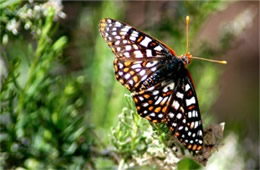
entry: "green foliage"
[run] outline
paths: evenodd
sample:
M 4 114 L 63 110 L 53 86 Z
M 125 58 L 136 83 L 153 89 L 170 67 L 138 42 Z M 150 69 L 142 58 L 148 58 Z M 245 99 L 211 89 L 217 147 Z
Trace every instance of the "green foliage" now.
M 83 167 L 86 159 L 89 159 L 90 147 L 93 143 L 91 136 L 91 127 L 86 125 L 86 120 L 84 120 L 85 112 L 83 106 L 85 100 L 78 89 L 84 89 L 84 76 L 72 76 L 54 75 L 57 57 L 61 55 L 67 42 L 66 36 L 55 37 L 53 36 L 58 25 L 54 20 L 57 14 L 56 10 L 53 6 L 49 5 L 45 10 L 46 15 L 36 17 L 29 33 L 35 36 L 33 41 L 23 40 L 29 46 L 24 46 L 25 49 L 19 49 L 19 43 L 20 39 L 16 40 L 11 40 L 5 45 L 6 52 L 1 54 L 5 59 L 8 72 L 3 80 L 0 96 L 1 128 L 1 167 L 5 169 L 20 167 L 33 169 L 52 168 L 58 169 L 67 167 L 76 168 Z M 12 11 L 13 19 L 21 17 L 20 13 Z M 19 5 L 14 8 L 26 9 L 27 11 L 32 10 L 26 5 L 21 7 Z M 29 53 L 21 55 L 17 55 L 19 51 L 27 51 Z M 36 29 L 38 34 L 33 34 Z M 18 45 L 16 50 L 13 45 Z M 23 56 L 27 55 L 27 59 Z
M 59 1 L 35 2 L 24 2 L 17 0 L 0 1 L 1 16 L 0 21 L 1 30 L 0 79 L 0 147 L 0 169 L 22 168 L 29 169 L 120 169 L 140 167 L 144 169 L 159 168 L 171 169 L 179 167 L 180 169 L 199 168 L 201 167 L 192 160 L 186 159 L 179 163 L 180 159 L 172 146 L 172 140 L 169 130 L 165 124 L 154 124 L 142 118 L 137 113 L 132 98 L 127 90 L 115 81 L 113 67 L 113 55 L 98 32 L 98 25 L 100 18 L 109 17 L 117 19 L 124 18 L 125 10 L 127 3 L 120 3 L 116 1 L 97 2 L 93 3 L 88 2 L 82 7 L 83 11 L 77 18 L 79 26 L 73 27 L 72 35 L 64 33 L 58 22 L 66 15 L 62 12 L 62 7 Z M 174 44 L 174 49 L 180 53 L 185 51 L 185 26 L 184 19 L 187 14 L 191 15 L 193 19 L 190 29 L 190 40 L 194 38 L 203 22 L 211 13 L 225 3 L 221 1 L 180 1 L 175 17 L 167 16 L 150 30 L 155 32 L 158 38 L 166 40 L 167 44 Z M 203 119 L 205 113 L 209 111 L 217 96 L 216 83 L 220 74 L 219 67 L 213 64 L 198 62 L 193 62 L 189 69 L 192 73 L 196 85 Z M 221 54 L 226 48 L 233 34 L 229 34 L 221 39 L 221 44 L 226 44 L 216 49 L 203 43 L 199 45 L 196 56 L 201 56 L 208 58 Z M 69 69 L 72 60 L 79 61 L 77 69 Z M 207 114 L 206 124 L 215 118 Z M 70 49 L 74 54 L 69 55 Z

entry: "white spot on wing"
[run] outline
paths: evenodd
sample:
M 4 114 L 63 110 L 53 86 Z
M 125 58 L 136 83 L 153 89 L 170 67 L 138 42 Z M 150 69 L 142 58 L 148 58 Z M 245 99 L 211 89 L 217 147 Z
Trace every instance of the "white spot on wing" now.
M 123 32 L 127 32 L 130 28 L 129 26 L 126 26 L 120 30 Z
M 147 75 L 144 75 L 141 80 L 142 81 L 144 81 L 147 77 Z
M 198 121 L 195 121 L 195 125 L 194 128 L 196 129 L 198 126 Z
M 168 99 L 170 97 L 165 97 L 162 102 L 163 103 L 165 103 Z
M 150 38 L 146 37 L 140 42 L 142 43 L 139 43 L 145 47 L 147 47 L 150 41 L 151 43 L 152 40 Z
M 159 114 L 158 116 L 159 118 L 163 118 L 163 114 Z
M 188 91 L 190 89 L 190 85 L 188 84 L 186 84 L 185 89 L 185 91 Z
M 134 51 L 135 57 L 138 58 L 142 58 L 143 56 L 143 54 L 138 50 L 139 51 Z
M 167 92 L 169 90 L 167 89 L 172 90 L 173 90 L 174 86 L 174 83 L 170 83 L 170 84 L 164 87 L 163 92 Z
M 132 36 L 130 36 L 130 40 L 135 41 L 136 39 L 136 37 Z
M 195 104 L 195 97 L 194 96 L 189 99 L 186 99 L 186 105 L 189 106 L 192 104 Z
M 148 103 L 144 103 L 143 106 L 143 107 L 147 107 L 149 104 Z
M 170 118 L 173 118 L 174 117 L 174 113 L 170 112 L 169 115 Z
M 174 107 L 177 111 L 180 105 L 178 101 L 174 100 L 172 104 L 173 108 Z
M 188 118 L 191 118 L 193 116 L 191 114 L 193 113 L 189 112 L 188 113 Z
M 199 130 L 198 133 L 199 136 L 202 136 L 202 130 Z
M 126 78 L 124 79 L 129 79 L 131 75 L 128 73 L 124 76 Z
M 125 48 L 127 51 L 131 50 L 131 48 L 132 50 L 131 45 L 126 45 Z
M 152 73 L 153 72 L 157 70 L 156 69 L 158 68 L 155 67 L 151 68 Z
M 126 35 L 128 33 L 126 32 L 122 32 L 121 30 L 120 35 Z
M 129 52 L 125 52 L 124 55 L 125 57 L 129 58 L 130 56 Z
M 132 69 L 141 68 L 141 64 L 135 64 L 131 66 Z
M 181 113 L 178 113 L 177 116 L 178 119 L 181 119 L 182 115 Z
M 132 87 L 134 82 L 133 81 L 133 80 L 131 80 L 128 82 Z
M 119 45 L 120 44 L 120 40 L 117 40 L 115 43 L 115 45 Z
M 143 70 L 139 73 L 141 77 L 142 76 L 146 73 L 146 72 L 147 71 Z
M 147 49 L 146 52 L 147 57 L 152 57 L 152 51 L 149 49 Z
M 118 63 L 119 68 L 122 69 L 123 68 L 123 64 L 122 63 Z
M 151 62 L 147 62 L 146 67 L 150 68 L 151 67 L 152 67 L 157 64 L 158 61 L 149 61 Z
M 183 93 L 177 92 L 176 95 L 177 97 L 183 99 L 183 95 L 184 97 Z
M 177 129 L 180 130 L 184 129 L 183 128 L 183 126 L 181 126 Z
M 155 47 L 154 50 L 159 51 L 163 50 L 161 49 L 163 48 L 159 45 Z
M 157 98 L 157 102 L 156 100 L 155 105 L 157 105 L 161 102 L 163 98 L 160 96 L 158 100 Z
M 159 92 L 160 91 L 156 90 L 155 91 L 154 90 L 152 94 L 155 95 L 159 94 Z
M 116 21 L 115 24 L 116 27 L 121 27 L 122 24 L 120 22 Z

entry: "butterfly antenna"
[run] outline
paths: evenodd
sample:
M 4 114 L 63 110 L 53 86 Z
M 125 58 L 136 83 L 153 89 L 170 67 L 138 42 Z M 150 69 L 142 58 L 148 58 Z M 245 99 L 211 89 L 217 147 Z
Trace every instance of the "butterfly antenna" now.
M 188 57 L 192 59 L 196 59 L 212 62 L 222 64 L 227 64 L 227 61 L 223 60 L 222 61 L 218 60 L 208 59 L 197 57 L 195 57 L 189 54 L 191 53 L 188 52 L 189 42 L 189 32 L 188 28 L 189 30 L 189 25 L 190 17 L 188 16 L 186 16 L 186 55 L 190 56 Z
M 211 62 L 222 64 L 227 64 L 227 61 L 223 60 L 217 60 L 202 58 L 198 57 L 190 56 L 191 59 L 197 59 Z
M 186 53 L 188 53 L 188 49 L 189 39 L 189 33 L 188 35 L 189 31 L 188 29 L 189 23 L 189 18 L 190 20 L 189 16 L 186 16 Z

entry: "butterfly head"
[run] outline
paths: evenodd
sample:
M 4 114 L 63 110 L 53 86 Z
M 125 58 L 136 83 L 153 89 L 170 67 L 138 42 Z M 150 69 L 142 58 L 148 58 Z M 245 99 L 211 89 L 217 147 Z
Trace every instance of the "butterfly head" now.
M 180 57 L 184 63 L 185 65 L 185 66 L 191 62 L 192 54 L 191 56 L 190 52 L 188 52 L 184 55 L 181 55 Z

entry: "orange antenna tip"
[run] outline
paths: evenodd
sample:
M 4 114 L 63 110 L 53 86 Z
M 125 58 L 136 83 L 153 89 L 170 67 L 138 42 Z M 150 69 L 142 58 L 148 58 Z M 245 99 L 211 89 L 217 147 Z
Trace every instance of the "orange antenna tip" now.
M 220 61 L 221 64 L 227 64 L 227 61 L 223 60 L 224 61 Z
M 189 23 L 190 17 L 188 16 L 186 16 L 186 23 Z

